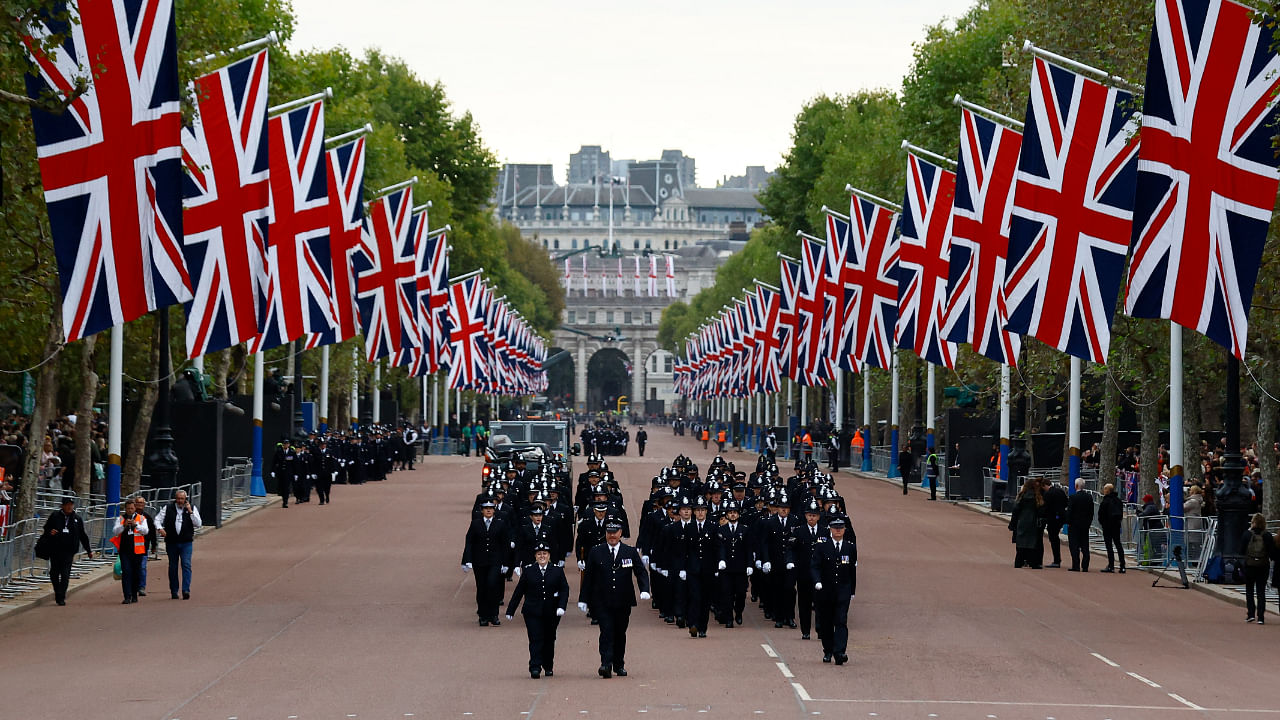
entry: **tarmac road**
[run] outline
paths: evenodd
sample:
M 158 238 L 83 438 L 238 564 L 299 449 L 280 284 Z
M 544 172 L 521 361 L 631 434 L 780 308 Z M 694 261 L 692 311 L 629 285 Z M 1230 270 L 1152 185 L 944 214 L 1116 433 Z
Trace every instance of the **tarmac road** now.
M 663 717 L 1022 718 L 1280 717 L 1280 691 L 1276 691 L 1278 615 L 1267 628 L 1244 624 L 1242 610 L 1199 593 L 1152 587 L 1148 574 L 1110 575 L 1094 573 L 1012 569 L 1012 547 L 1002 522 L 901 492 L 883 481 L 845 474 L 837 482 L 848 500 L 860 548 L 859 591 L 851 610 L 851 665 L 823 665 L 818 640 L 802 641 L 797 630 L 777 630 L 749 605 L 746 626 L 727 630 L 714 624 L 702 641 L 660 621 L 645 604 L 634 612 L 629 635 L 628 678 L 598 679 L 597 630 L 576 610 L 577 572 L 571 570 L 572 602 L 560 629 L 555 678 L 528 678 L 526 637 L 520 617 L 497 628 L 476 626 L 473 577 L 460 571 L 462 540 L 482 467 L 477 458 L 435 457 L 382 483 L 335 487 L 333 505 L 269 506 L 197 542 L 192 600 L 169 600 L 164 561 L 151 566 L 151 595 L 137 605 L 121 606 L 118 585 L 107 579 L 72 594 L 66 607 L 46 605 L 0 620 L 0 718 L 248 719 Z M 679 451 L 690 454 L 704 471 L 713 455 L 689 438 L 675 438 L 662 426 L 651 427 L 646 457 L 608 458 L 621 482 L 634 525 L 652 474 Z M 726 457 L 749 471 L 755 456 L 728 451 Z

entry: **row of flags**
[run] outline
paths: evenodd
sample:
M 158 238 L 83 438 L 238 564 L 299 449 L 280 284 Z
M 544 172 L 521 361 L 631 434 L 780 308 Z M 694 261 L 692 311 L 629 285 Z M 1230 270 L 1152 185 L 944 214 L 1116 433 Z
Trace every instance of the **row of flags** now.
M 413 206 L 412 181 L 387 189 L 366 206 L 364 196 L 365 141 L 362 130 L 325 140 L 324 92 L 268 110 L 269 64 L 267 48 L 196 79 L 187 89 L 196 107 L 191 123 L 184 126 L 180 110 L 173 0 L 80 0 L 69 5 L 71 22 L 49 15 L 33 23 L 26 43 L 36 70 L 26 78 L 30 97 L 69 96 L 79 80 L 88 78 L 88 88 L 58 114 L 33 106 L 32 119 L 63 298 L 63 328 L 69 342 L 130 321 L 156 309 L 182 303 L 187 317 L 186 351 L 194 358 L 245 342 L 253 354 L 301 339 L 310 349 L 362 336 L 368 362 L 389 358 L 420 376 L 449 367 L 451 386 L 500 392 L 539 386 L 541 344 L 526 324 L 486 289 L 474 299 L 449 283 L 447 229 L 430 230 L 426 206 Z M 485 371 L 451 362 L 459 342 L 511 349 L 510 357 L 486 360 Z M 460 312 L 452 305 L 463 298 L 472 304 Z M 57 36 L 65 39 L 46 52 L 44 46 Z
M 1035 47 L 1025 124 L 961 100 L 959 156 L 954 162 L 908 144 L 906 186 L 901 206 L 850 187 L 849 214 L 826 210 L 826 240 L 803 235 L 800 257 L 781 259 L 777 362 L 771 349 L 753 354 L 739 336 L 765 317 L 750 298 L 715 318 L 686 341 L 676 380 L 679 391 L 690 397 L 740 396 L 777 383 L 781 373 L 804 385 L 823 385 L 837 369 L 890 368 L 895 347 L 910 350 L 931 363 L 953 369 L 959 342 L 1000 364 L 1016 364 L 1023 335 L 1035 338 L 1072 356 L 1102 364 L 1107 360 L 1116 305 L 1124 285 L 1124 310 L 1133 317 L 1167 319 L 1202 333 L 1243 358 L 1253 291 L 1280 178 L 1271 141 L 1274 132 L 1280 59 L 1272 48 L 1272 28 L 1254 22 L 1249 8 L 1229 0 L 1161 0 L 1156 7 L 1141 115 L 1134 94 L 1115 79 Z
M 623 272 L 623 258 L 617 258 L 616 274 L 603 262 L 599 274 L 589 271 L 587 257 L 582 255 L 580 263 L 581 271 L 575 276 L 581 279 L 580 289 L 584 297 L 592 287 L 598 290 L 601 297 L 607 296 L 611 291 L 618 297 L 625 297 L 627 290 L 627 280 Z M 632 283 L 632 297 L 659 297 L 659 257 L 651 254 L 648 259 L 648 275 L 641 275 L 641 256 L 633 256 L 634 264 L 634 273 L 631 277 Z M 675 267 L 675 258 L 671 255 L 665 255 L 665 272 L 664 276 L 666 297 L 672 298 L 677 297 Z M 566 257 L 564 265 L 563 285 L 567 293 L 572 293 L 574 276 L 572 259 Z

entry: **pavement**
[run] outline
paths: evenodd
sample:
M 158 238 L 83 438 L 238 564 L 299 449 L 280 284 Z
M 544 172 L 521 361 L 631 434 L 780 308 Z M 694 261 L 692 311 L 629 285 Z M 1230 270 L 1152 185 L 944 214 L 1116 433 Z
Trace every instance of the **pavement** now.
M 164 591 L 164 574 L 152 572 L 153 593 L 136 605 L 121 605 L 118 584 L 105 580 L 81 588 L 64 608 L 48 604 L 0 619 L 0 716 L 196 720 L 394 718 L 799 717 L 874 718 L 1065 718 L 1278 717 L 1280 704 L 1274 685 L 1280 616 L 1269 626 L 1245 625 L 1242 611 L 1205 594 L 1151 587 L 1150 576 L 1016 569 L 1005 521 L 933 502 L 877 479 L 847 474 L 838 477 L 860 543 L 859 593 L 851 605 L 851 664 L 841 667 L 821 663 L 821 645 L 767 622 L 750 606 L 744 627 L 711 626 L 707 639 L 692 639 L 643 606 L 632 615 L 626 677 L 603 680 L 595 676 L 597 632 L 572 604 L 560 628 L 555 678 L 528 678 L 526 638 L 519 618 L 488 629 L 476 626 L 473 578 L 459 567 L 469 508 L 479 488 L 481 460 L 454 456 L 427 458 L 415 471 L 394 473 L 386 482 L 334 487 L 333 505 L 268 506 L 197 542 L 192 600 L 174 602 Z M 653 426 L 646 457 L 609 458 L 631 507 L 638 508 L 658 467 L 682 451 L 705 469 L 713 454 Z M 751 466 L 753 454 L 727 452 L 729 461 Z M 576 602 L 577 572 L 568 573 Z

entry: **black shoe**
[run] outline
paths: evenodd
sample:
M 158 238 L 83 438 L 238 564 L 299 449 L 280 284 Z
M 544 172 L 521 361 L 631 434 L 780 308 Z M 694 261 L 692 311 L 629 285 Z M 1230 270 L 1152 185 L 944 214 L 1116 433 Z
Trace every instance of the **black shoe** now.
M 1120 575 L 1121 574 L 1125 574 L 1126 572 L 1126 568 L 1122 566 L 1119 570 Z
M 599 625 L 599 620 L 594 618 L 592 618 L 590 624 L 590 625 L 594 626 Z
M 530 675 L 532 679 L 539 679 L 540 677 L 540 671 L 538 670 L 531 670 Z
M 146 596 L 147 594 L 145 590 L 139 590 L 139 595 L 142 596 Z
M 611 670 L 610 666 L 606 665 L 601 665 L 598 669 L 598 673 L 601 678 L 608 679 L 611 677 Z
M 175 599 L 175 600 L 179 599 L 179 597 L 178 593 L 171 593 L 171 599 Z
M 490 624 L 494 626 L 500 626 L 501 624 L 500 620 L 496 617 L 495 617 L 490 620 Z
M 63 599 L 57 599 L 55 603 L 59 606 L 65 606 L 67 602 Z
M 738 625 L 743 625 L 743 619 L 742 615 L 739 614 L 735 616 L 734 622 Z
M 832 663 L 832 657 L 831 653 L 824 653 L 822 660 L 823 663 Z
M 775 621 L 774 625 L 775 629 L 779 629 L 783 627 L 784 623 L 783 622 L 779 620 L 780 621 Z
M 479 624 L 481 627 L 485 627 L 489 625 L 489 620 L 483 618 L 479 620 Z
M 731 629 L 735 626 L 734 625 L 733 621 L 729 621 L 724 623 L 723 624 L 726 629 Z
M 1049 568 L 1061 568 L 1061 563 L 1056 561 L 1048 565 Z
M 554 676 L 554 673 L 552 669 L 546 669 L 545 672 L 545 676 L 549 678 Z
M 811 639 L 810 634 L 806 633 L 801 635 L 803 641 L 804 640 L 809 640 Z
M 685 628 L 686 626 L 685 620 L 681 617 L 677 616 L 676 621 L 675 621 L 678 628 Z
M 1080 572 L 1079 568 L 1071 567 L 1067 569 L 1070 572 Z
M 124 598 L 121 604 L 129 604 L 133 601 L 129 598 Z M 1252 619 L 1249 621 L 1252 622 Z
M 182 595 L 183 599 L 186 600 L 190 599 L 190 593 L 188 592 L 183 592 Z
M 621 667 L 617 667 L 619 668 L 614 668 L 614 674 L 620 677 L 626 677 L 628 674 L 625 668 Z
M 688 630 L 691 638 L 696 638 L 698 634 L 697 628 L 693 626 L 689 626 Z
M 673 624 L 676 622 L 675 618 L 671 616 L 668 616 L 664 618 L 664 620 L 667 624 Z
M 1109 566 L 1100 570 L 1099 572 L 1104 573 L 1114 573 L 1115 571 L 1113 567 Z
M 797 624 L 795 620 L 790 620 L 786 622 L 787 627 L 793 629 L 797 628 Z
M 706 638 L 707 636 L 706 632 L 704 631 L 700 631 L 696 634 L 698 638 Z
M 848 663 L 848 658 L 847 654 L 836 654 L 835 659 L 835 665 L 842 665 Z
M 758 598 L 755 594 L 750 596 L 750 601 L 754 603 L 758 602 Z

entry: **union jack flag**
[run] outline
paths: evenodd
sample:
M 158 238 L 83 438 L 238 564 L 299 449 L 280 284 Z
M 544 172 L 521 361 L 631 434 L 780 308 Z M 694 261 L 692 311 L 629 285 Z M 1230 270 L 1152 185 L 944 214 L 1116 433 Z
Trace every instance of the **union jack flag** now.
M 184 192 L 183 213 L 185 261 L 191 272 L 195 298 L 186 305 L 186 338 L 189 357 L 197 357 L 251 340 L 257 333 L 266 306 L 267 266 L 266 252 L 270 201 L 267 130 L 268 55 L 265 50 L 204 76 L 193 84 L 198 107 L 192 125 L 183 131 Z
M 72 95 L 79 80 L 88 80 L 88 90 L 57 115 L 32 105 L 33 125 L 62 294 L 62 326 L 68 342 L 132 320 L 152 310 L 192 300 L 192 289 L 182 251 L 182 201 L 181 130 L 173 0 L 85 0 L 53 8 L 53 14 L 35 19 L 24 41 L 38 74 L 26 76 L 27 94 L 38 99 L 51 92 L 63 97 Z M 65 38 L 48 54 L 39 46 L 53 35 Z M 79 22 L 65 22 L 63 9 Z
M 1280 178 L 1271 142 L 1274 130 L 1280 60 L 1272 50 L 1273 30 L 1252 22 L 1250 8 L 1223 0 L 1162 0 L 1156 4 L 1144 103 L 1126 312 L 1135 317 L 1165 318 L 1200 332 L 1243 358 L 1253 291 Z
M 823 276 L 826 301 L 823 322 L 823 333 L 827 336 L 829 358 L 843 370 L 856 370 L 853 363 L 857 288 L 853 285 L 851 234 L 850 222 L 846 219 L 829 212 L 826 218 L 826 239 Z
M 867 200 L 854 196 L 851 200 L 852 257 L 845 276 L 846 290 L 851 289 L 854 296 L 853 357 L 860 365 L 891 369 L 898 302 L 898 286 L 896 275 L 898 260 L 898 242 L 895 236 L 899 214 Z
M 484 388 L 488 381 L 490 347 L 489 349 L 485 323 L 488 311 L 487 303 L 489 296 L 483 281 L 477 277 L 470 277 L 450 285 L 449 319 L 450 331 L 451 359 L 448 376 L 448 386 L 452 389 Z
M 1035 58 L 1014 196 L 1005 287 L 1009 313 L 1007 330 L 1034 337 L 1073 356 L 1101 364 L 1106 362 L 1110 340 L 1110 330 L 1124 270 L 1125 255 L 1131 234 L 1138 151 L 1137 124 L 1129 107 L 1132 95 Z
M 375 200 L 370 204 L 362 235 L 362 243 L 353 260 L 357 301 L 367 357 L 370 362 L 420 345 L 414 300 L 417 288 L 417 273 L 413 240 L 410 234 L 412 199 L 412 187 L 405 187 Z
M 797 290 L 795 333 L 793 340 L 795 363 L 793 379 L 805 386 L 825 385 L 825 379 L 832 376 L 832 371 L 828 348 L 831 337 L 825 330 L 826 296 L 824 275 L 825 271 L 825 250 L 816 242 L 806 237 L 801 239 L 802 253 L 800 268 L 801 272 Z
M 785 259 L 781 259 L 779 309 L 776 327 L 779 346 L 779 372 L 793 379 L 795 379 L 796 357 L 796 307 L 798 299 L 797 295 L 802 278 L 799 264 Z
M 756 314 L 755 351 L 758 385 L 752 390 L 769 393 L 776 392 L 780 389 L 780 375 L 781 333 L 780 306 L 782 293 L 758 285 L 753 302 L 753 310 Z
M 1005 330 L 1007 314 L 1003 289 L 1013 186 L 1022 137 L 1019 133 L 978 115 L 967 109 L 962 109 L 960 147 L 952 221 L 952 238 L 948 287 L 948 301 L 944 324 L 944 335 L 949 341 L 970 343 L 977 352 L 1001 363 L 1015 365 L 1021 338 Z
M 363 178 L 365 158 L 365 139 L 358 139 L 326 151 L 326 165 L 328 177 L 328 201 L 327 210 L 332 281 L 330 288 L 336 323 L 332 328 L 313 335 L 309 339 L 307 349 L 349 340 L 355 336 L 359 328 L 359 320 L 355 297 L 355 286 L 352 268 L 353 254 L 360 248 L 364 215 L 363 200 Z
M 438 371 L 442 362 L 442 352 L 447 342 L 448 264 L 448 245 L 446 232 L 440 231 L 428 234 L 416 244 L 418 273 L 417 282 L 416 312 L 422 351 L 426 360 L 423 372 L 430 374 Z M 420 216 L 425 226 L 426 214 Z
M 913 153 L 908 153 L 906 187 L 901 218 L 898 273 L 898 318 L 895 330 L 896 346 L 913 351 L 924 360 L 949 368 L 955 367 L 956 345 L 943 337 L 942 326 L 947 300 L 947 285 L 950 262 L 951 220 L 956 178 L 954 173 L 922 159 Z
M 328 180 L 323 149 L 324 124 L 323 101 L 316 101 L 269 119 L 268 126 L 272 215 L 269 228 L 267 304 L 265 316 L 258 335 L 250 342 L 249 351 L 255 353 L 288 343 L 308 333 L 320 333 L 333 328 L 335 321 L 331 294 L 332 274 L 328 210 Z

